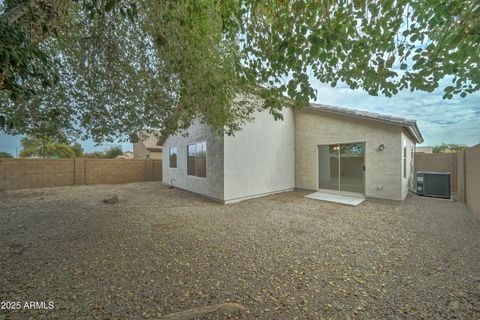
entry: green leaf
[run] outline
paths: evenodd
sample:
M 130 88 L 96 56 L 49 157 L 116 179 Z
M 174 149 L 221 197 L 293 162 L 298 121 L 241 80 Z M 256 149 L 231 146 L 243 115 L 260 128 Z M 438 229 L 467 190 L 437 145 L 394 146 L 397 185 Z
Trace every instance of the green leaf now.
M 455 90 L 455 87 L 453 86 L 447 86 L 444 90 L 445 93 L 449 93 Z
M 105 10 L 106 12 L 110 12 L 115 6 L 116 2 L 116 0 L 108 0 L 105 5 Z

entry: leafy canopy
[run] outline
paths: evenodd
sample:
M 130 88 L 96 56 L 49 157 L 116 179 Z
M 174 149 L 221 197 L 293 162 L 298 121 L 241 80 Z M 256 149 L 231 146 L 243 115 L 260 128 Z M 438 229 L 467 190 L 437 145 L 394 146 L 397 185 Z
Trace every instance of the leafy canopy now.
M 433 153 L 451 153 L 455 152 L 462 151 L 468 148 L 469 147 L 463 144 L 449 144 L 443 143 L 440 145 L 434 146 L 433 149 Z
M 0 17 L 0 34 L 16 35 L 0 48 L 0 87 L 4 94 L 0 112 L 0 124 L 17 132 L 44 131 L 51 135 L 58 131 L 94 138 L 98 142 L 124 136 L 142 130 L 162 128 L 165 133 L 187 128 L 196 117 L 210 125 L 215 131 L 233 134 L 249 117 L 256 108 L 251 99 L 237 100 L 237 95 L 259 97 L 275 118 L 281 118 L 280 109 L 288 104 L 301 107 L 317 96 L 310 82 L 312 77 L 335 86 L 340 80 L 354 89 L 362 89 L 373 95 L 394 95 L 401 89 L 432 91 L 439 86 L 439 81 L 448 75 L 452 80 L 452 84 L 444 88 L 444 98 L 449 99 L 458 94 L 463 97 L 480 90 L 480 32 L 480 4 L 475 0 L 421 1 L 417 0 L 353 1 L 310 0 L 280 1 L 231 0 L 227 1 L 93 0 L 81 1 L 81 5 L 65 0 L 52 1 L 48 10 L 41 7 L 34 20 L 29 13 L 12 22 L 12 8 L 40 5 L 41 0 L 9 1 L 7 8 Z M 52 111 L 58 121 L 46 128 L 38 125 L 40 118 L 51 117 Z M 27 48 L 24 54 L 17 54 L 19 61 L 12 63 L 11 52 L 22 52 L 19 48 Z M 47 102 L 56 93 L 59 106 Z M 34 67 L 42 72 L 30 74 L 27 70 Z M 43 28 L 32 29 L 33 22 Z M 284 101 L 284 96 L 291 98 L 292 103 Z M 40 103 L 31 103 L 35 99 L 42 99 Z
M 123 152 L 121 146 L 113 146 L 108 149 L 104 151 L 97 151 L 90 153 L 86 153 L 83 155 L 87 158 L 106 159 L 114 159 L 123 154 Z
M 69 144 L 67 140 L 63 139 L 51 139 L 45 138 L 45 139 L 34 137 L 28 136 L 21 139 L 21 143 L 22 149 L 20 152 L 20 157 L 33 157 L 56 158 L 75 158 L 76 156 L 75 152 Z
M 105 151 L 105 158 L 109 159 L 113 159 L 117 157 L 118 156 L 122 155 L 123 153 L 121 146 L 113 146 L 111 147 Z

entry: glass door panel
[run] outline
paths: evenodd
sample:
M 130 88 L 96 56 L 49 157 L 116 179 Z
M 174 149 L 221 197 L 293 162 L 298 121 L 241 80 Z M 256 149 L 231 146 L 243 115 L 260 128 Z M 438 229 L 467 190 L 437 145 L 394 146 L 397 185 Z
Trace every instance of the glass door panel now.
M 319 171 L 318 169 L 319 177 L 319 189 L 324 189 L 340 191 L 339 179 L 340 175 L 339 168 L 340 145 L 319 145 L 318 148 L 318 161 Z
M 340 191 L 344 191 L 360 193 L 364 193 L 364 165 L 365 143 L 350 143 L 340 145 Z

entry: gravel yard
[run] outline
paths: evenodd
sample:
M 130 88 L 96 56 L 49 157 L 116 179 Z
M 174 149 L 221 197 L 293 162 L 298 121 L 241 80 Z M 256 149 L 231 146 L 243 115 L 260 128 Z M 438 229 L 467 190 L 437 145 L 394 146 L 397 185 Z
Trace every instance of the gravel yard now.
M 222 205 L 185 191 L 169 189 L 156 182 L 117 185 L 83 186 L 0 192 L 0 301 L 20 301 L 23 310 L 0 310 L 0 319 L 142 319 L 157 318 L 173 312 L 225 302 L 237 302 L 247 308 L 230 319 L 348 319 L 432 319 L 437 318 L 480 319 L 480 222 L 461 203 L 411 196 L 403 203 L 368 200 L 356 208 L 306 199 L 301 191 L 279 194 L 230 205 Z M 54 303 L 54 310 L 28 310 L 22 306 L 30 301 Z M 101 200 L 115 193 L 120 201 L 115 204 L 105 204 Z M 221 319 L 222 315 L 214 315 L 207 319 Z

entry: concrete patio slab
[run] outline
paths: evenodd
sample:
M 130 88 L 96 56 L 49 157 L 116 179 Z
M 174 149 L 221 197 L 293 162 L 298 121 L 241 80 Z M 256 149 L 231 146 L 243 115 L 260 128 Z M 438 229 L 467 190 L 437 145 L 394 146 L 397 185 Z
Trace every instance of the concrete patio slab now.
M 347 205 L 356 206 L 365 201 L 365 198 L 351 196 L 341 195 L 336 195 L 327 193 L 319 192 L 315 192 L 304 197 L 308 198 L 318 200 L 331 202 L 343 204 Z

